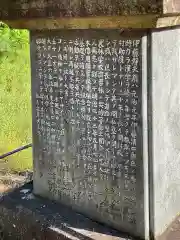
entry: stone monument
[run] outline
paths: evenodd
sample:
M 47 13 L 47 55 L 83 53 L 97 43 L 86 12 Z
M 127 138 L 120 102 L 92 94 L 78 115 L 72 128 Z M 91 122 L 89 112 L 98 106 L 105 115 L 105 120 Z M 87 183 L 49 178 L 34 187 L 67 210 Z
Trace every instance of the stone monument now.
M 180 210 L 180 142 L 180 85 L 179 81 L 180 73 L 179 62 L 180 44 L 180 2 L 175 0 L 143 1 L 95 1 L 91 0 L 58 1 L 24 1 L 18 0 L 0 3 L 0 17 L 13 27 L 26 28 L 31 29 L 31 55 L 33 122 L 34 188 L 35 194 L 64 204 L 94 220 L 143 239 L 159 239 L 165 230 L 178 215 Z

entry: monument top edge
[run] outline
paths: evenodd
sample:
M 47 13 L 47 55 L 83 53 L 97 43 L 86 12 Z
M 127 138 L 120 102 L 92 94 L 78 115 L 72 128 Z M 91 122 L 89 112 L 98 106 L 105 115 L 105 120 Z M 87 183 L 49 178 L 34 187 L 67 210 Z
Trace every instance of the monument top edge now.
M 69 1 L 65 0 L 11 0 L 2 0 L 0 3 L 0 21 L 9 22 L 12 27 L 32 29 L 50 29 L 67 28 L 71 29 L 86 28 L 84 29 L 93 28 L 158 28 L 164 25 L 164 26 L 179 25 L 178 15 L 180 16 L 180 0 L 135 0 L 115 0 L 117 1 L 109 0 L 73 0 Z
M 162 15 L 162 16 L 155 14 L 150 14 L 146 15 L 141 15 L 115 16 L 111 16 L 87 17 L 65 18 L 43 18 L 23 19 L 23 18 L 15 20 L 3 20 L 6 24 L 13 28 L 21 29 L 36 30 L 48 30 L 55 29 L 53 30 L 62 29 L 151 29 L 168 28 L 173 27 L 180 26 L 180 14 L 176 15 Z

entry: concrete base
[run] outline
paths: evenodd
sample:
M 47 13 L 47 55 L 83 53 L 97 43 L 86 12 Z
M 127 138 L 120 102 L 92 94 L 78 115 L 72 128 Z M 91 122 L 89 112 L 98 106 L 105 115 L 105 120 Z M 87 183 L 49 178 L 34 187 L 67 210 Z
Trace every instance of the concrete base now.
M 34 239 L 39 240 L 54 239 L 85 240 L 136 240 L 133 237 L 127 236 L 105 226 L 99 224 L 89 219 L 82 215 L 75 212 L 69 208 L 57 203 L 44 199 L 34 196 L 32 192 L 33 186 L 32 182 L 30 182 L 21 187 L 14 190 L 8 193 L 0 198 L 0 219 L 1 231 L 5 235 L 4 239 L 23 239 L 30 240 Z

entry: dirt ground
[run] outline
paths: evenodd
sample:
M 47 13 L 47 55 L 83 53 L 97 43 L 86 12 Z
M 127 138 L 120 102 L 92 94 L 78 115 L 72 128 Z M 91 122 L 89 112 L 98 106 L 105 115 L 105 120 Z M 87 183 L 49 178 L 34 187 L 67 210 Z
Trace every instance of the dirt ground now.
M 4 184 L 0 184 L 0 193 L 3 193 L 9 190 L 10 187 Z
M 25 183 L 31 181 L 32 179 L 32 172 L 16 173 L 9 173 L 2 171 L 0 171 L 0 195 L 1 195 L 9 190 L 14 188 L 19 187 Z

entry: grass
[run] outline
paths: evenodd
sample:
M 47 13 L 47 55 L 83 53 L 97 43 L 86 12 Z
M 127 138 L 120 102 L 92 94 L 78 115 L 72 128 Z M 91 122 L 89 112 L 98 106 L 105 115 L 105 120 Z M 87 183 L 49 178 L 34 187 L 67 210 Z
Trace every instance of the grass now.
M 5 54 L 1 54 L 0 59 L 0 155 L 7 152 L 24 145 L 32 142 L 31 135 L 31 99 L 30 70 L 30 66 L 29 45 L 26 43 L 23 47 L 14 52 Z M 9 169 L 13 170 L 20 171 L 32 168 L 32 149 L 30 148 L 14 155 L 7 157 L 5 160 Z M 28 38 L 28 33 L 26 32 L 23 36 Z

